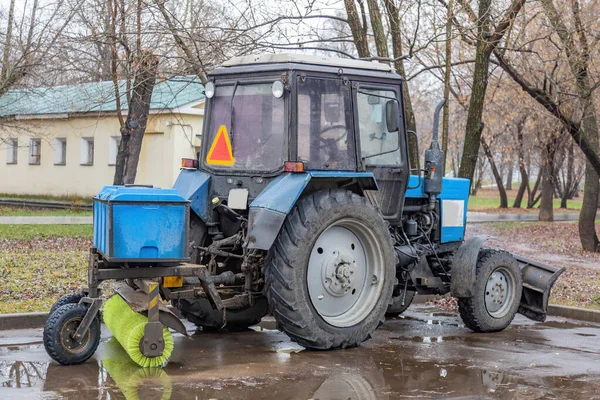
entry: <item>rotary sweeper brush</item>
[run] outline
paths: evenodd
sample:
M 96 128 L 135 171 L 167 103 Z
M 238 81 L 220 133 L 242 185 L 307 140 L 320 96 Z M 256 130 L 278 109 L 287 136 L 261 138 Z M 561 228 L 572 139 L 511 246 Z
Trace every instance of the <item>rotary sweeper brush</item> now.
M 406 130 L 403 102 L 403 81 L 386 65 L 362 61 L 282 54 L 234 58 L 212 72 L 205 87 L 206 100 L 202 149 L 197 159 L 183 159 L 182 170 L 172 190 L 135 186 L 106 186 L 94 199 L 94 237 L 88 265 L 88 286 L 82 293 L 65 295 L 53 306 L 44 330 L 44 345 L 50 357 L 62 364 L 80 364 L 93 355 L 100 341 L 100 282 L 116 280 L 116 294 L 104 304 L 104 322 L 130 357 L 143 368 L 164 365 L 173 350 L 172 331 L 187 335 L 186 328 L 170 307 L 202 329 L 241 330 L 257 323 L 269 310 L 288 337 L 310 349 L 335 349 L 356 346 L 368 338 L 388 314 L 399 314 L 408 307 L 415 294 L 450 294 L 458 298 L 460 315 L 466 326 L 476 332 L 500 331 L 508 326 L 518 312 L 536 321 L 545 320 L 550 290 L 563 270 L 483 245 L 488 237 L 480 236 L 464 241 L 469 180 L 443 177 L 444 159 L 436 137 L 441 104 L 436 108 L 432 143 L 424 155 L 425 167 L 409 164 L 408 138 L 417 134 Z

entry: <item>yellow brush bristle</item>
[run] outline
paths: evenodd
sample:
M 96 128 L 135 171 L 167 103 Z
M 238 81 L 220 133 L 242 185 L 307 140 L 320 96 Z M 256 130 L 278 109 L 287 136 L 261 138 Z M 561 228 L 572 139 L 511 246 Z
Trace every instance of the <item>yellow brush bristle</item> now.
M 156 368 L 142 368 L 132 361 L 114 336 L 106 345 L 110 356 L 102 361 L 103 366 L 106 370 L 127 400 L 140 400 L 141 397 L 137 389 L 150 386 L 153 387 L 158 385 L 162 393 L 161 399 L 167 400 L 171 398 L 172 388 L 171 379 L 164 370 Z
M 114 295 L 105 303 L 103 313 L 103 318 L 106 325 L 133 361 L 142 367 L 159 367 L 168 361 L 173 349 L 173 340 L 172 335 L 166 327 L 163 327 L 163 338 L 165 346 L 162 355 L 150 358 L 143 355 L 140 350 L 139 344 L 144 334 L 144 326 L 148 321 L 147 317 L 132 310 L 126 302 L 118 295 Z

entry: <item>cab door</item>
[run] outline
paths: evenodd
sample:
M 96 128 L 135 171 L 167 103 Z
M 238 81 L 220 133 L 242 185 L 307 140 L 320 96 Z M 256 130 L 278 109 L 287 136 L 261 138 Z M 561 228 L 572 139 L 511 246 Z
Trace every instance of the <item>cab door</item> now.
M 358 145 L 357 157 L 362 169 L 373 173 L 379 186 L 379 191 L 366 191 L 366 196 L 375 206 L 379 208 L 384 217 L 392 223 L 400 221 L 409 172 L 405 139 L 405 125 L 402 115 L 402 106 L 399 86 L 388 86 L 358 83 L 353 85 L 355 128 Z

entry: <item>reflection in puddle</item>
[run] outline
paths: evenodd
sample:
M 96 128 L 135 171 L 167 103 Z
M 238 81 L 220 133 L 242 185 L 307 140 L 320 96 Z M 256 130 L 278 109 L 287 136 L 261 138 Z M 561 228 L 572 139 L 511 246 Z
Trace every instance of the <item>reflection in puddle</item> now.
M 368 381 L 361 374 L 338 374 L 340 375 L 335 375 L 325 380 L 314 393 L 311 397 L 313 399 L 325 400 L 326 399 L 357 399 L 364 400 L 377 399 L 377 395 L 374 389 Z
M 163 369 L 143 369 L 134 364 L 116 341 L 102 342 L 102 361 L 91 361 L 81 365 L 66 367 L 52 363 L 0 361 L 0 398 L 8 398 L 7 393 L 21 392 L 16 397 L 34 397 L 31 393 L 43 391 L 39 398 L 57 398 L 78 400 L 97 399 L 105 400 L 124 399 L 130 400 L 187 399 L 225 399 L 229 400 L 266 398 L 281 399 L 351 399 L 355 400 L 386 399 L 390 400 L 402 397 L 539 398 L 551 397 L 566 398 L 589 398 L 596 393 L 593 381 L 586 381 L 581 377 L 541 377 L 493 368 L 482 369 L 475 366 L 473 360 L 457 359 L 450 363 L 428 361 L 400 350 L 408 347 L 411 343 L 405 343 L 391 351 L 380 348 L 361 348 L 340 352 L 323 352 L 303 351 L 297 354 L 276 350 L 289 348 L 291 342 L 259 333 L 247 333 L 243 336 L 233 334 L 222 340 L 211 338 L 210 346 L 186 348 L 186 352 Z M 403 339 L 434 343 L 441 343 L 457 339 L 452 336 L 432 336 Z M 252 337 L 262 340 L 266 335 L 270 339 L 259 346 L 252 346 Z M 439 346 L 428 346 L 436 351 L 454 343 L 447 343 Z M 425 346 L 412 345 L 421 353 Z

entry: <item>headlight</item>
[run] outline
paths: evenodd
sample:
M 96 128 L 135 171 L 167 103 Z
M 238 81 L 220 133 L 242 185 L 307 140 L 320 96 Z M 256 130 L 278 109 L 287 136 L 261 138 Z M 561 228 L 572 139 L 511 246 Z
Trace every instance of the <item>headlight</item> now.
M 215 86 L 213 82 L 211 81 L 210 81 L 206 83 L 205 88 L 205 96 L 210 99 L 211 98 L 214 96 L 215 92 Z
M 280 98 L 283 96 L 284 92 L 285 89 L 284 84 L 281 80 L 278 80 L 272 83 L 272 93 L 275 98 Z

